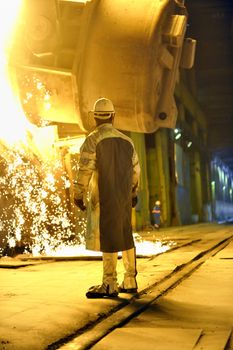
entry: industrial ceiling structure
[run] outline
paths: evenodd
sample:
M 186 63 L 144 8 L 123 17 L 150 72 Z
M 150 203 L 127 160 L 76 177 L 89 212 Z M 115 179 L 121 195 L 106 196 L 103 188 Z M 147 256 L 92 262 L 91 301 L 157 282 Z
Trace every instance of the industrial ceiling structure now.
M 96 99 L 102 96 L 107 96 L 113 101 L 117 111 L 115 126 L 124 131 L 147 133 L 155 132 L 159 127 L 168 128 L 175 127 L 177 112 L 174 96 L 174 92 L 183 46 L 186 47 L 182 68 L 190 69 L 193 63 L 194 43 L 190 40 L 186 41 L 187 13 L 182 0 L 166 0 L 162 1 L 146 0 L 141 1 L 127 0 L 92 0 L 24 0 L 12 50 L 11 63 L 15 70 L 23 108 L 29 120 L 38 125 L 48 123 L 76 125 L 81 133 L 91 130 L 95 125 L 93 118 L 88 113 Z
M 197 40 L 197 44 L 195 64 L 195 84 L 196 96 L 203 111 L 207 118 L 208 145 L 212 155 L 219 157 L 233 172 L 233 4 L 232 0 L 187 0 L 185 2 L 189 15 L 187 34 Z
M 186 28 L 186 6 L 188 14 L 188 26 L 185 36 L 197 40 L 195 64 L 191 76 L 196 78 L 192 82 L 192 91 L 207 119 L 208 148 L 212 158 L 217 155 L 233 172 L 233 0 L 181 0 L 153 2 L 149 0 L 143 2 L 131 0 L 126 2 L 122 0 L 110 1 L 56 0 L 24 0 L 25 6 L 24 21 L 19 25 L 13 51 L 12 60 L 16 68 L 21 94 L 21 100 L 26 101 L 24 105 L 28 117 L 32 122 L 40 124 L 42 120 L 67 125 L 75 125 L 81 132 L 92 127 L 93 119 L 89 120 L 86 116 L 96 97 L 107 95 L 114 100 L 119 113 L 117 128 L 139 132 L 153 132 L 159 127 L 173 127 L 174 123 L 173 83 L 176 75 L 174 69 L 170 69 L 179 56 L 179 49 L 169 48 L 171 37 L 166 25 L 164 34 L 159 28 L 160 22 L 156 19 L 164 16 L 168 20 L 172 13 L 180 14 L 173 17 L 181 31 L 177 37 L 183 38 L 183 28 Z M 25 98 L 30 88 L 33 93 L 29 100 Z M 50 99 L 49 107 L 45 102 L 45 97 Z M 38 89 L 38 78 L 43 88 Z M 168 28 L 173 28 L 175 23 L 170 23 Z M 169 73 L 170 77 L 164 78 L 165 72 Z M 106 76 L 111 76 L 111 80 L 106 80 Z M 163 45 L 159 48 L 159 43 L 163 41 Z M 171 86 L 163 83 L 169 81 Z M 159 38 L 162 32 L 163 38 Z M 146 12 L 141 11 L 146 8 Z

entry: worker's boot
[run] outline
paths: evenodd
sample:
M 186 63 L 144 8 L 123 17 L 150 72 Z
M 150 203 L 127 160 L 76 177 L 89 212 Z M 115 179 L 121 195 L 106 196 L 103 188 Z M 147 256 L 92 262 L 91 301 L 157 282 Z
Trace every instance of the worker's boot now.
M 118 253 L 103 253 L 103 280 L 102 285 L 99 285 L 91 287 L 86 294 L 87 299 L 88 298 L 96 298 L 111 297 L 115 297 L 119 294 L 118 293 L 117 274 L 116 269 Z
M 110 285 L 109 285 L 101 284 L 103 285 L 99 285 L 90 287 L 86 294 L 86 297 L 89 298 L 97 298 L 112 297 L 116 297 L 118 294 L 118 289 L 112 289 Z
M 124 279 L 119 288 L 119 293 L 137 293 L 137 284 L 136 277 L 137 273 L 136 266 L 136 257 L 135 248 L 133 248 L 122 252 L 122 257 L 125 270 Z

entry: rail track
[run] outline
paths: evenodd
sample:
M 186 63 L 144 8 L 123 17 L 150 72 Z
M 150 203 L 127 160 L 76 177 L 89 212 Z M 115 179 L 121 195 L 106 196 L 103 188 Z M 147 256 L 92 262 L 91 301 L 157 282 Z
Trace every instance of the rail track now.
M 143 264 L 152 274 L 155 269 L 164 259 L 172 260 L 175 255 L 177 265 L 156 278 L 153 276 L 141 283 L 141 287 L 138 293 L 132 296 L 126 295 L 121 300 L 119 297 L 119 304 L 108 313 L 104 313 L 94 321 L 88 324 L 73 334 L 54 343 L 48 346 L 47 350 L 53 350 L 57 349 L 62 350 L 84 350 L 89 349 L 110 333 L 115 329 L 121 327 L 144 311 L 149 308 L 152 303 L 170 290 L 175 287 L 188 277 L 206 261 L 223 249 L 232 241 L 233 235 L 228 233 L 224 237 L 213 239 L 212 241 L 206 240 L 206 241 L 199 238 L 182 243 L 175 246 L 167 252 L 162 253 L 149 257 L 146 262 L 143 260 Z M 185 259 L 187 251 L 189 258 Z M 194 252 L 190 258 L 190 251 Z M 179 256 L 181 257 L 179 261 Z M 139 266 L 140 269 L 140 261 Z

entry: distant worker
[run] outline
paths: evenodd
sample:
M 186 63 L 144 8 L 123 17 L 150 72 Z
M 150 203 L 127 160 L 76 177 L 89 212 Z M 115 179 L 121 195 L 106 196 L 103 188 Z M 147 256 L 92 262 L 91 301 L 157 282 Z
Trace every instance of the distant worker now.
M 155 203 L 155 205 L 152 210 L 152 211 L 154 226 L 157 230 L 158 229 L 160 228 L 161 218 L 161 204 L 159 200 L 158 199 Z
M 137 193 L 140 170 L 137 154 L 131 139 L 113 127 L 115 112 L 113 104 L 109 99 L 101 98 L 95 102 L 93 110 L 89 112 L 95 118 L 96 128 L 86 138 L 81 148 L 80 153 L 79 167 L 75 184 L 74 199 L 75 203 L 82 211 L 87 210 L 87 219 L 86 248 L 90 250 L 99 251 L 103 251 L 103 273 L 102 284 L 91 287 L 86 294 L 87 298 L 94 298 L 113 297 L 117 296 L 119 292 L 128 293 L 133 293 L 137 292 L 137 288 L 136 275 L 137 275 L 135 246 L 132 233 L 131 218 L 132 207 L 135 207 L 137 203 Z M 118 252 L 122 251 L 122 257 L 125 270 L 124 278 L 121 285 L 118 287 L 117 274 L 117 266 Z

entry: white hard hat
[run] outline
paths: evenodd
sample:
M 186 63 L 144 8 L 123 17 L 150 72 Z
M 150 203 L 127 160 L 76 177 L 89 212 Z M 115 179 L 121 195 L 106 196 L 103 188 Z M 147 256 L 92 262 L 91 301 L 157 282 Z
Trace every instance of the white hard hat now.
M 108 119 L 110 118 L 112 113 L 115 113 L 115 110 L 112 101 L 106 98 L 99 98 L 94 104 L 93 110 L 89 111 L 92 113 L 93 113 L 95 118 L 100 119 Z
M 160 205 L 161 204 L 159 200 L 158 199 L 155 203 L 156 205 Z

